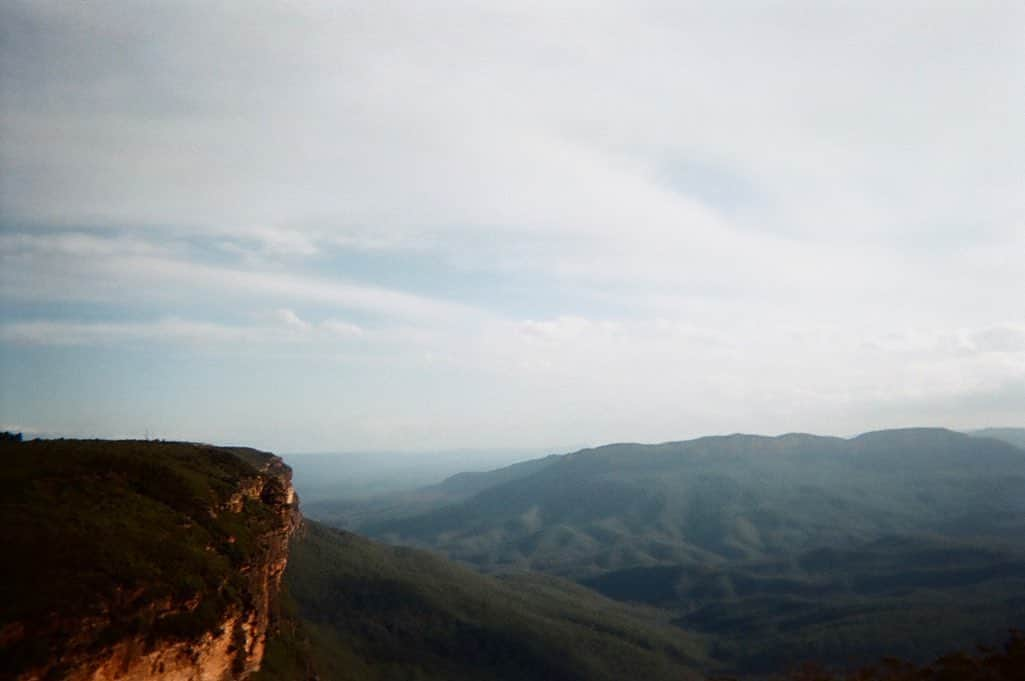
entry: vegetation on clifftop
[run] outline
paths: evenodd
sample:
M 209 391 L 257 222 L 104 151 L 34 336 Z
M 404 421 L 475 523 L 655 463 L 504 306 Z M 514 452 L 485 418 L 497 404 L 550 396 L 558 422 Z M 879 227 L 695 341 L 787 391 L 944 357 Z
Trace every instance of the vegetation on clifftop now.
M 56 647 L 67 648 L 71 636 L 85 652 L 131 635 L 150 639 L 192 638 L 214 629 L 230 605 L 244 605 L 248 597 L 243 569 L 259 548 L 259 536 L 269 528 L 272 518 L 262 503 L 247 500 L 240 513 L 222 508 L 244 479 L 256 477 L 257 470 L 233 451 L 205 445 L 145 441 L 39 440 L 27 442 L 0 442 L 0 510 L 5 577 L 0 580 L 0 675 L 12 674 L 50 660 Z

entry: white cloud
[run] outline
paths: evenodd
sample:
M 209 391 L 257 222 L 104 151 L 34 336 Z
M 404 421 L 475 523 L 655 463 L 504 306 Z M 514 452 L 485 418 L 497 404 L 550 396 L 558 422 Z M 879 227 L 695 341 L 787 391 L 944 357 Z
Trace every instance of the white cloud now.
M 89 14 L 53 5 L 43 13 L 55 26 L 53 52 L 36 56 L 51 69 L 17 90 L 4 112 L 6 169 L 13 192 L 2 203 L 9 218 L 39 221 L 175 225 L 183 234 L 221 234 L 259 268 L 267 258 L 320 255 L 327 244 L 359 249 L 416 249 L 471 266 L 559 276 L 563 286 L 594 288 L 616 296 L 625 285 L 657 287 L 632 294 L 639 304 L 694 295 L 739 296 L 744 304 L 783 304 L 798 297 L 814 313 L 831 305 L 873 307 L 897 296 L 929 316 L 940 300 L 975 294 L 958 280 L 982 272 L 997 293 L 987 305 L 1007 306 L 1010 292 L 1023 286 L 1020 268 L 989 268 L 997 255 L 978 252 L 987 243 L 1003 254 L 1025 247 L 1016 139 L 1025 143 L 1025 95 L 1007 86 L 1025 62 L 1012 27 L 1021 10 L 1006 5 L 983 8 L 866 6 L 856 9 L 784 3 L 753 18 L 751 8 L 685 8 L 613 3 L 583 11 L 567 7 L 509 9 L 462 7 L 452 13 L 312 4 L 286 9 L 271 4 L 208 12 L 190 4 L 162 6 L 159 19 L 176 30 L 151 31 L 155 16 L 101 5 Z M 667 182 L 663 167 L 677 160 L 720 168 L 754 188 L 754 202 L 726 211 L 686 182 Z M 251 43 L 242 32 L 215 30 L 240 14 L 248 25 L 272 26 Z M 135 60 L 89 51 L 109 32 Z M 59 109 L 41 90 L 67 95 Z M 58 59 L 61 49 L 83 54 L 76 62 Z M 133 107 L 145 87 L 151 107 Z M 148 65 L 144 78 L 128 68 L 134 62 Z
M 363 328 L 358 325 L 338 320 L 326 320 L 320 324 L 320 328 L 324 329 L 334 336 L 345 338 L 357 338 L 363 336 L 365 332 Z
M 1025 325 L 1004 324 L 977 331 L 971 334 L 971 341 L 975 348 L 981 352 L 1008 353 L 1025 353 Z
M 81 258 L 100 258 L 114 256 L 134 255 L 151 256 L 167 254 L 168 250 L 166 243 L 122 235 L 109 236 L 77 231 L 69 231 L 49 234 L 0 233 L 0 256 L 48 255 L 63 255 Z
M 92 323 L 57 321 L 12 322 L 0 324 L 0 340 L 10 343 L 36 345 L 89 345 L 143 341 L 160 342 L 183 342 L 200 344 L 213 343 L 236 343 L 247 339 L 250 330 L 240 327 L 170 318 L 151 322 Z
M 848 335 L 844 327 L 770 328 L 707 328 L 663 319 L 614 321 L 579 317 L 482 324 L 469 336 L 452 327 L 368 330 L 336 318 L 310 322 L 289 309 L 274 311 L 271 324 L 235 326 L 174 319 L 127 323 L 16 322 L 0 324 L 0 340 L 7 343 L 59 346 L 179 344 L 213 354 L 242 347 L 279 364 L 288 358 L 309 357 L 316 374 L 305 374 L 303 394 L 286 398 L 307 405 L 300 421 L 331 415 L 315 404 L 335 402 L 341 395 L 323 389 L 320 382 L 339 380 L 364 399 L 343 421 L 351 437 L 386 446 L 439 446 L 446 443 L 471 444 L 477 438 L 505 433 L 509 422 L 532 424 L 529 436 L 507 436 L 541 445 L 562 441 L 573 433 L 584 442 L 627 439 L 660 440 L 741 429 L 768 432 L 795 430 L 848 433 L 866 429 L 866 422 L 897 426 L 903 405 L 932 405 L 973 404 L 991 395 L 1008 394 L 1008 386 L 1025 385 L 1025 348 L 1005 347 L 999 352 L 981 348 L 969 352 L 946 341 L 952 338 L 987 338 L 991 329 L 910 329 L 875 338 Z M 960 422 L 942 409 L 945 425 L 971 425 L 986 417 L 966 410 Z M 342 378 L 338 367 L 351 365 L 369 373 L 364 379 Z M 884 418 L 879 410 L 886 404 L 895 411 Z M 1019 328 L 1021 323 L 1007 323 L 998 328 Z
M 404 6 L 357 3 L 114 3 L 13 2 L 0 9 L 0 23 L 12 27 L 0 50 L 0 222 L 0 301 L 14 313 L 0 338 L 21 343 L 179 342 L 291 344 L 391 366 L 409 405 L 376 404 L 363 432 L 387 433 L 389 423 L 409 423 L 409 437 L 425 437 L 432 423 L 455 434 L 503 432 L 504 414 L 550 435 L 569 417 L 568 432 L 670 433 L 681 420 L 711 428 L 730 419 L 755 424 L 856 423 L 865 404 L 925 404 L 930 394 L 955 401 L 1022 381 L 1023 322 L 1015 317 L 1025 290 L 1025 206 L 1019 149 L 1025 144 L 1025 90 L 1015 86 L 1025 66 L 1025 4 L 864 3 L 842 6 L 795 0 L 756 7 L 748 3 L 457 4 Z M 161 322 L 17 321 L 48 316 L 56 302 L 74 319 L 77 304 L 117 320 L 126 306 Z M 425 417 L 415 410 L 425 401 L 438 411 Z
M 298 272 L 204 264 L 173 255 L 169 257 L 122 249 L 100 238 L 89 237 L 82 240 L 89 248 L 71 250 L 50 247 L 52 243 L 65 243 L 60 238 L 19 235 L 0 243 L 0 253 L 4 266 L 0 274 L 0 296 L 15 300 L 102 300 L 125 301 L 133 299 L 152 302 L 182 299 L 195 302 L 209 296 L 225 299 L 232 296 L 253 300 L 305 301 L 355 309 L 389 318 L 420 320 L 444 320 L 450 322 L 481 317 L 485 313 L 470 306 L 377 286 L 348 281 L 339 277 L 328 278 L 311 276 Z
M 280 308 L 274 312 L 275 319 L 287 328 L 297 331 L 305 331 L 310 328 L 310 324 L 302 319 L 292 310 L 285 308 Z

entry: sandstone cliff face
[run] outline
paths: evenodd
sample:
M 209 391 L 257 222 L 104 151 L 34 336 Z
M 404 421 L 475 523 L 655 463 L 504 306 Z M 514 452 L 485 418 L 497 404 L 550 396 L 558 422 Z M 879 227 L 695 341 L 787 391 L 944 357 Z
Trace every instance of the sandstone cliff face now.
M 187 597 L 180 586 L 176 594 L 155 599 L 150 596 L 159 585 L 144 584 L 134 591 L 117 588 L 112 594 L 96 594 L 100 602 L 88 616 L 69 618 L 59 611 L 52 614 L 45 625 L 26 628 L 16 621 L 0 628 L 0 648 L 30 644 L 33 636 L 50 643 L 46 661 L 21 670 L 14 677 L 28 681 L 65 678 L 70 681 L 145 680 L 174 681 L 222 681 L 246 678 L 260 667 L 273 608 L 287 563 L 289 540 L 301 522 L 289 468 L 278 457 L 249 451 L 244 475 L 218 480 L 218 493 L 204 511 L 210 517 L 183 517 L 179 522 L 182 526 L 202 525 L 222 530 L 199 549 L 210 555 L 211 565 L 228 566 L 220 583 L 199 587 Z M 184 574 L 183 584 L 200 581 Z

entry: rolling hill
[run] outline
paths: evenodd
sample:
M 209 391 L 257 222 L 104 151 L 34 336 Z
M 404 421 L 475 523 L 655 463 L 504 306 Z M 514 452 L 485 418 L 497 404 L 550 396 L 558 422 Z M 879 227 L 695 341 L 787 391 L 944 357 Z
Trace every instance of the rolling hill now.
M 937 429 L 880 431 L 849 439 L 793 434 L 777 437 L 737 435 L 655 445 L 618 444 L 577 452 L 517 472 L 502 470 L 473 477 L 476 493 L 452 504 L 412 516 L 375 519 L 359 529 L 389 542 L 426 547 L 489 572 L 531 570 L 571 578 L 618 599 L 654 605 L 672 613 L 679 625 L 716 637 L 715 658 L 737 672 L 768 672 L 805 651 L 824 661 L 854 665 L 890 653 L 921 660 L 967 641 L 997 641 L 1006 628 L 1025 621 L 1025 453 L 1007 442 Z
M 319 678 L 335 680 L 434 679 L 445 681 L 504 679 L 510 680 L 611 681 L 637 674 L 646 679 L 684 680 L 702 678 L 699 670 L 708 664 L 702 639 L 671 625 L 658 610 L 622 604 L 565 580 L 533 574 L 488 577 L 423 551 L 392 547 L 309 521 L 293 543 L 285 584 L 297 633 L 270 643 L 264 671 L 256 679 L 295 679 L 313 668 Z
M 1003 441 L 1018 447 L 1025 449 L 1025 428 L 1006 428 L 988 428 L 971 431 L 968 434 L 978 437 L 984 437 Z

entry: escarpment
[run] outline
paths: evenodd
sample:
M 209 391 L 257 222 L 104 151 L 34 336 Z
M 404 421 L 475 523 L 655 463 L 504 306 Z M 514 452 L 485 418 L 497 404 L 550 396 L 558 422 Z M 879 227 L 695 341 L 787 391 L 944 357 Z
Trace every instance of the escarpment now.
M 301 521 L 289 469 L 278 457 L 254 450 L 182 443 L 53 440 L 1 444 L 0 481 L 4 489 L 0 542 L 8 551 L 0 587 L 0 677 L 22 679 L 210 681 L 245 678 L 259 668 L 288 556 L 289 540 Z

